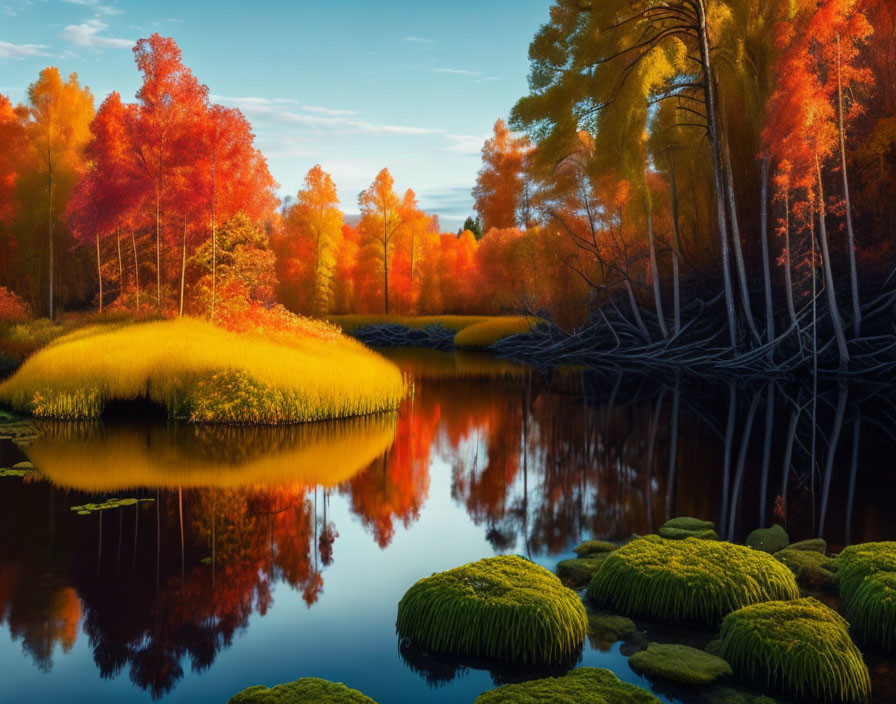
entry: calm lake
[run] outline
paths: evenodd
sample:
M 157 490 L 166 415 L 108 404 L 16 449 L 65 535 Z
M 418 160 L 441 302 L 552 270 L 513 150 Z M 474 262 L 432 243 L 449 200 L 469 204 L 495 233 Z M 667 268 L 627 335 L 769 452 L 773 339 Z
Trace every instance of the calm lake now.
M 584 538 L 617 540 L 654 531 L 670 516 L 687 515 L 714 520 L 722 537 L 741 541 L 751 529 L 777 521 L 785 525 L 793 540 L 822 536 L 834 551 L 847 543 L 896 539 L 896 423 L 891 391 L 832 386 L 812 395 L 810 386 L 760 385 L 732 387 L 562 371 L 547 374 L 486 357 L 400 349 L 389 354 L 414 378 L 415 391 L 395 416 L 284 428 L 193 427 L 150 418 L 89 424 L 40 423 L 41 436 L 27 445 L 0 440 L 0 467 L 30 460 L 38 471 L 0 478 L 0 700 L 11 702 L 223 702 L 252 683 L 271 685 L 310 675 L 343 682 L 384 704 L 431 702 L 469 704 L 481 691 L 530 673 L 494 672 L 426 656 L 400 647 L 394 628 L 397 601 L 418 578 L 493 554 L 518 553 L 552 569 Z M 611 668 L 624 680 L 652 687 L 627 666 L 625 644 L 585 643 L 581 664 Z M 896 701 L 892 664 L 870 655 L 875 702 Z M 96 512 L 74 507 L 118 498 L 117 506 Z M 661 691 L 664 702 L 690 701 L 677 692 Z M 647 625 L 648 637 L 661 640 L 671 635 Z M 688 636 L 705 645 L 713 633 Z

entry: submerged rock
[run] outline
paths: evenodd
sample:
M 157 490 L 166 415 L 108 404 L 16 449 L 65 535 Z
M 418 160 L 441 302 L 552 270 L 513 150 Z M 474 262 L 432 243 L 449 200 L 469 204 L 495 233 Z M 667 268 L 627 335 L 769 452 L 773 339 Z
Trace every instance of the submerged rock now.
M 620 640 L 633 633 L 637 630 L 636 624 L 629 618 L 622 616 L 607 614 L 603 614 L 589 613 L 588 620 L 589 635 L 599 642 L 609 643 L 613 643 Z
M 599 540 L 589 540 L 583 542 L 573 549 L 573 552 L 580 558 L 590 557 L 596 554 L 602 554 L 611 552 L 617 549 L 618 546 L 610 542 Z
M 660 704 L 660 700 L 651 693 L 634 685 L 621 682 L 615 674 L 605 669 L 584 667 L 577 669 L 562 677 L 539 679 L 517 684 L 506 685 L 483 693 L 476 698 L 474 704 L 653 704 Z
M 589 557 L 564 560 L 558 563 L 556 569 L 557 575 L 564 584 L 574 589 L 584 588 L 591 580 L 606 558 L 608 553 L 597 553 Z
M 732 675 L 731 666 L 722 658 L 686 645 L 659 643 L 650 643 L 646 649 L 631 656 L 628 661 L 631 668 L 637 673 L 653 678 L 662 679 L 691 684 L 708 684 Z
M 377 704 L 374 700 L 353 689 L 351 689 L 340 683 L 335 683 L 316 678 L 303 678 L 290 683 L 281 684 L 271 688 L 260 685 L 256 685 L 248 688 L 230 698 L 227 704 Z
M 515 556 L 500 556 L 485 559 L 422 579 L 410 588 L 399 603 L 396 628 L 400 636 L 410 639 L 418 647 L 432 652 L 484 658 L 523 664 L 555 664 L 576 662 L 587 632 L 587 617 L 581 599 L 548 570 Z
M 696 538 L 712 540 L 718 540 L 718 536 L 714 529 L 714 523 L 700 519 L 689 517 L 676 517 L 668 521 L 659 528 L 659 536 L 669 539 L 679 540 L 691 537 Z
M 866 700 L 870 692 L 870 677 L 861 654 L 852 641 L 848 632 L 849 624 L 838 614 L 812 597 L 789 601 L 774 601 L 748 606 L 726 616 L 721 627 L 722 655 L 731 665 L 738 676 L 749 682 L 767 682 L 796 697 L 809 697 L 813 700 L 838 701 Z
M 588 586 L 587 593 L 591 600 L 622 614 L 647 616 L 667 620 L 716 624 L 728 613 L 749 604 L 776 599 L 799 598 L 799 589 L 792 572 L 770 555 L 731 543 L 689 538 L 682 540 L 668 540 L 655 536 L 648 536 L 625 545 L 609 555 Z
M 770 553 L 776 553 L 786 548 L 790 542 L 789 537 L 783 527 L 778 524 L 774 524 L 769 528 L 762 528 L 752 531 L 748 536 L 746 540 L 746 545 L 754 549 Z

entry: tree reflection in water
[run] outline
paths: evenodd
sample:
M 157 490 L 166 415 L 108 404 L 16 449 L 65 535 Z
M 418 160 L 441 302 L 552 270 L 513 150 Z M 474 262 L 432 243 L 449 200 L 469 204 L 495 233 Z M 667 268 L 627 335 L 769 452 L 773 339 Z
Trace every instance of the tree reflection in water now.
M 311 608 L 324 593 L 326 568 L 364 545 L 343 546 L 328 507 L 334 497 L 344 500 L 380 549 L 391 545 L 398 526 L 411 530 L 430 502 L 459 504 L 496 552 L 518 552 L 536 559 L 565 554 L 581 538 L 619 539 L 656 530 L 670 515 L 695 515 L 715 520 L 722 536 L 740 540 L 752 527 L 782 521 L 794 539 L 821 535 L 835 545 L 893 536 L 891 461 L 896 444 L 889 430 L 893 403 L 873 389 L 836 386 L 813 397 L 804 390 L 775 384 L 735 388 L 565 372 L 548 375 L 480 357 L 399 351 L 397 360 L 415 375 L 415 392 L 396 416 L 286 428 L 198 428 L 175 425 L 44 425 L 44 435 L 24 451 L 48 481 L 32 481 L 0 494 L 0 529 L 7 538 L 0 547 L 0 615 L 38 667 L 50 669 L 54 652 L 71 649 L 81 623 L 103 678 L 127 672 L 134 683 L 158 699 L 174 688 L 187 669 L 204 672 L 255 615 L 269 611 L 274 584 L 285 583 Z M 86 516 L 75 516 L 69 506 L 105 498 L 128 496 L 154 500 Z M 430 496 L 430 472 L 446 464 L 450 473 L 450 496 Z M 433 664 L 432 681 L 441 681 L 464 668 L 448 663 Z M 429 665 L 412 657 L 418 670 Z

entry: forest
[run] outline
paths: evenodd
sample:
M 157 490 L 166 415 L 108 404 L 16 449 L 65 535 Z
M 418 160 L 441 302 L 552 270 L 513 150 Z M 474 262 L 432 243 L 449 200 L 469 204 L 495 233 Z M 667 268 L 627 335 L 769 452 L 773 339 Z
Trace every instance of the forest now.
M 0 95 L 0 275 L 7 318 L 29 311 L 55 319 L 64 311 L 117 310 L 143 315 L 195 315 L 225 322 L 284 309 L 315 318 L 348 313 L 404 314 L 537 314 L 552 333 L 513 349 L 548 362 L 559 353 L 574 359 L 626 358 L 649 363 L 791 372 L 809 368 L 856 373 L 881 372 L 896 361 L 894 255 L 896 112 L 896 7 L 884 0 L 839 0 L 761 3 L 750 0 L 679 0 L 669 3 L 557 3 L 530 45 L 529 89 L 482 147 L 482 165 L 472 192 L 476 212 L 459 232 L 441 232 L 438 216 L 421 211 L 414 190 L 398 193 L 388 167 L 353 202 L 341 203 L 333 180 L 320 164 L 311 167 L 296 195 L 281 201 L 249 123 L 239 110 L 211 103 L 207 87 L 185 65 L 175 40 L 155 34 L 133 47 L 142 85 L 131 103 L 113 91 L 98 105 L 74 73 L 65 79 L 54 66 L 42 71 L 19 106 Z M 342 208 L 359 210 L 361 217 L 345 218 Z

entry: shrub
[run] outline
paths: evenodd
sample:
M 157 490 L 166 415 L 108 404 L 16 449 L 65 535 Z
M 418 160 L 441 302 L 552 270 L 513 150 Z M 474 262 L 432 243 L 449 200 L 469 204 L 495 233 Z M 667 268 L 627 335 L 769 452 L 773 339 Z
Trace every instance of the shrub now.
M 27 303 L 15 293 L 3 286 L 0 286 L 0 324 L 19 323 L 26 321 L 31 317 L 31 310 Z
M 840 580 L 840 593 L 846 616 L 861 633 L 877 644 L 889 650 L 896 648 L 896 542 L 879 542 L 855 545 L 845 548 L 835 560 Z
M 514 316 L 510 317 L 497 317 L 466 327 L 456 334 L 454 340 L 455 347 L 462 348 L 487 348 L 502 339 L 513 335 L 529 333 L 537 322 L 537 318 L 521 316 Z
M 770 553 L 775 553 L 787 547 L 790 541 L 787 533 L 779 524 L 775 524 L 768 528 L 761 528 L 753 530 L 748 536 L 746 540 L 746 545 L 754 549 Z
M 867 700 L 870 692 L 869 673 L 860 653 L 848 635 L 848 623 L 838 614 L 813 598 L 806 598 L 793 601 L 775 601 L 748 606 L 730 614 L 724 619 L 720 635 L 722 642 L 721 656 L 729 662 L 740 677 L 753 682 L 763 681 L 797 697 L 811 697 L 816 700 L 835 701 Z
M 587 593 L 590 599 L 625 614 L 650 616 L 662 619 L 694 621 L 710 624 L 717 623 L 724 615 L 749 604 L 765 601 L 799 597 L 799 590 L 791 571 L 769 555 L 729 543 L 690 538 L 682 540 L 668 540 L 655 536 L 647 536 L 631 542 L 610 554 L 589 584 Z
M 295 334 L 287 342 L 274 342 L 259 334 L 229 332 L 197 319 L 185 319 L 123 325 L 99 325 L 82 328 L 60 338 L 27 360 L 15 375 L 0 385 L 0 400 L 20 411 L 51 418 L 98 418 L 108 401 L 145 399 L 164 406 L 171 417 L 182 417 L 201 422 L 278 424 L 348 417 L 395 410 L 408 389 L 399 368 L 355 341 L 340 335 L 332 338 Z
M 398 633 L 423 649 L 434 652 L 520 663 L 556 664 L 574 661 L 578 656 L 587 631 L 587 618 L 582 602 L 575 593 L 562 585 L 556 576 L 537 565 L 517 556 L 501 556 L 485 559 L 422 579 L 410 588 L 399 603 L 396 627 Z
M 628 663 L 635 672 L 652 678 L 663 679 L 692 684 L 709 684 L 721 678 L 733 675 L 731 666 L 722 658 L 688 646 L 677 644 L 650 643 L 647 648 L 630 656 Z
M 562 677 L 539 679 L 517 684 L 510 684 L 482 693 L 473 704 L 659 704 L 659 700 L 651 693 L 634 685 L 621 682 L 615 674 L 608 670 L 595 668 L 579 668 Z
M 810 591 L 827 590 L 836 591 L 838 579 L 834 560 L 819 552 L 813 550 L 789 547 L 774 554 L 774 557 L 787 566 L 794 574 L 800 586 Z
M 260 685 L 256 685 L 248 688 L 230 698 L 228 704 L 377 704 L 372 699 L 353 689 L 349 688 L 342 684 L 315 678 L 303 678 L 290 683 L 281 684 L 271 688 Z

